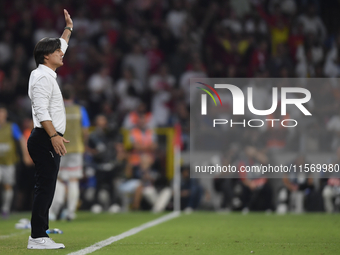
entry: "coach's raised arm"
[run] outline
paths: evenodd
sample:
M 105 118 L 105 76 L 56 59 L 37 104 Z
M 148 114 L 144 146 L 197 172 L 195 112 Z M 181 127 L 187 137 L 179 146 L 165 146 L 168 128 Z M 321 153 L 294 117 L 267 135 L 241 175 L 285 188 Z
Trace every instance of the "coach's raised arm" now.
M 66 41 L 67 45 L 68 44 L 71 34 L 73 30 L 73 22 L 67 10 L 65 9 L 64 8 L 64 13 L 66 26 L 61 37 L 62 38 Z

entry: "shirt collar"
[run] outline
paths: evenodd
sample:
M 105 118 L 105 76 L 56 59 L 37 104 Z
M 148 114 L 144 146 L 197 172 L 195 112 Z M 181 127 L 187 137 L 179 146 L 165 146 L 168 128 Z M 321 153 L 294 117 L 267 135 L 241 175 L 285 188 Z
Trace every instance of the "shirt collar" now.
M 38 69 L 39 69 L 44 72 L 46 72 L 52 76 L 52 77 L 56 79 L 57 77 L 57 75 L 55 71 L 54 71 L 50 68 L 45 65 L 41 64 L 39 64 Z

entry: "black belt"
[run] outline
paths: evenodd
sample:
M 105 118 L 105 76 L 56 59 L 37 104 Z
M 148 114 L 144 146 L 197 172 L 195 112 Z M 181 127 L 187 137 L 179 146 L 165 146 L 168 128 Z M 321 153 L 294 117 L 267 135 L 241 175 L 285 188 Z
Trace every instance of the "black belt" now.
M 44 128 L 36 127 L 33 129 L 37 129 L 35 130 L 42 132 L 40 131 L 45 131 L 46 134 L 49 135 L 47 133 Z M 55 131 L 59 134 L 58 135 L 63 137 L 63 134 L 59 133 L 61 132 Z

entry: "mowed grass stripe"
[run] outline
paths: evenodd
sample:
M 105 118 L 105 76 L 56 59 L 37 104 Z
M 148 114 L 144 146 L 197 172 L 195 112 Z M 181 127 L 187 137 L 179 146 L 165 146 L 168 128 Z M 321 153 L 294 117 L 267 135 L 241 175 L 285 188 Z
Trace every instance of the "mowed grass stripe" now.
M 95 251 L 90 255 L 133 255 L 160 254 L 164 255 L 173 254 L 199 254 L 206 255 L 225 254 L 229 255 L 248 254 L 253 251 L 255 255 L 259 254 L 264 255 L 331 255 L 340 254 L 340 214 L 329 215 L 325 214 L 315 214 L 289 215 L 279 216 L 274 214 L 270 215 L 263 213 L 250 213 L 246 215 L 234 213 L 224 215 L 211 212 L 195 212 L 190 215 L 183 215 L 175 220 L 169 221 L 145 230 L 132 236 L 127 237 Z M 145 212 L 110 215 L 106 213 L 96 215 L 86 212 L 79 212 L 76 220 L 72 222 L 52 222 L 50 227 L 63 229 L 64 235 L 50 235 L 57 242 L 63 242 L 67 248 L 63 250 L 49 250 L 47 255 L 54 254 L 63 255 L 76 251 L 105 239 L 122 233 L 130 229 L 155 219 L 161 216 Z M 45 255 L 47 251 L 34 251 L 26 249 L 28 235 L 20 235 L 0 240 L 0 254 L 20 255 L 27 254 Z M 15 220 L 0 221 L 0 234 L 5 235 L 22 231 L 14 229 Z

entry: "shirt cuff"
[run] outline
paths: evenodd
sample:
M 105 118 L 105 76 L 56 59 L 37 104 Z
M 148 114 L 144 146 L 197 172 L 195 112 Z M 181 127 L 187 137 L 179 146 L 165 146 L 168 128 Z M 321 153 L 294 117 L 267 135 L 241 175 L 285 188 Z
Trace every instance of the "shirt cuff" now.
M 68 45 L 66 41 L 62 38 L 59 38 L 61 43 L 61 51 L 65 54 L 68 47 Z
M 39 116 L 37 116 L 38 119 L 40 123 L 44 121 L 52 121 L 52 119 L 49 114 L 50 113 L 44 113 Z

